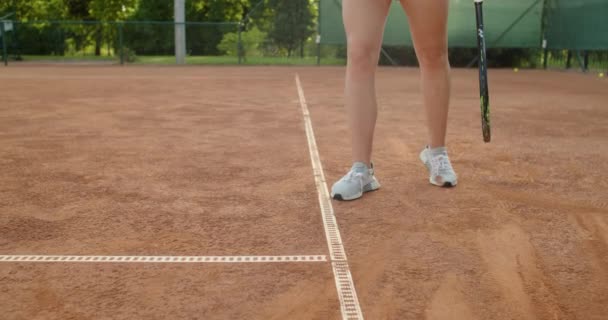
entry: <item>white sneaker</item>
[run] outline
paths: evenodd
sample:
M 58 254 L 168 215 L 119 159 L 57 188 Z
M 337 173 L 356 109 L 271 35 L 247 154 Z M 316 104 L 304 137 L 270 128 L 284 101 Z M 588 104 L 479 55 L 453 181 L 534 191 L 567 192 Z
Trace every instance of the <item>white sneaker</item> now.
M 457 185 L 457 176 L 452 167 L 445 147 L 440 147 L 431 149 L 427 146 L 420 154 L 420 159 L 430 172 L 430 177 L 429 179 L 430 183 L 442 187 L 453 187 Z
M 373 163 L 370 169 L 366 164 L 361 162 L 355 162 L 350 171 L 332 186 L 331 197 L 337 200 L 354 200 L 362 197 L 363 193 L 376 190 L 380 188 L 380 184 L 374 176 Z

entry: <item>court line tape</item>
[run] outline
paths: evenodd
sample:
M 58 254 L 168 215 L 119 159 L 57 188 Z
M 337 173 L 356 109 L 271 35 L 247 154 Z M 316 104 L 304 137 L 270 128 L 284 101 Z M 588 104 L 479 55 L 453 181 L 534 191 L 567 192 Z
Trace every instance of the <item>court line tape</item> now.
M 315 138 L 310 115 L 299 76 L 296 72 L 295 79 L 304 120 L 309 149 L 322 217 L 336 285 L 341 307 L 342 320 L 362 320 L 363 316 L 357 296 L 354 284 L 347 260 L 346 254 L 342 242 L 338 226 L 331 203 L 330 196 L 325 179 Z
M 164 80 L 169 79 L 166 75 L 151 75 L 143 76 L 119 74 L 121 75 L 28 75 L 6 74 L 0 74 L 0 79 L 13 80 L 29 80 L 33 79 L 38 80 L 122 80 L 120 79 L 129 80 Z M 197 76 L 177 75 L 175 76 L 171 76 L 170 79 L 184 80 L 234 80 L 234 76 Z M 255 77 L 244 77 L 245 80 L 263 81 L 276 79 L 276 77 L 270 77 L 272 76 L 265 77 L 261 76 Z M 242 78 L 244 76 L 240 75 L 238 76 Z
M 299 263 L 324 262 L 328 261 L 326 255 L 293 255 L 271 256 L 109 256 L 77 255 L 0 255 L 0 263 L 5 262 L 59 263 L 292 263 L 297 262 Z

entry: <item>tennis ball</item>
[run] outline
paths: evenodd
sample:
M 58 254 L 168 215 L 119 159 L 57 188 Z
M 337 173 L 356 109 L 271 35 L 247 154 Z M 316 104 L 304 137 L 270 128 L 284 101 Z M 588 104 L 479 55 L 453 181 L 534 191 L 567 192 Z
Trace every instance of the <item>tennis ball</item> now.
M 514 72 L 518 72 L 520 70 L 518 68 L 514 68 L 513 70 Z
M 604 73 L 600 73 L 599 72 L 598 77 L 603 78 L 605 76 Z

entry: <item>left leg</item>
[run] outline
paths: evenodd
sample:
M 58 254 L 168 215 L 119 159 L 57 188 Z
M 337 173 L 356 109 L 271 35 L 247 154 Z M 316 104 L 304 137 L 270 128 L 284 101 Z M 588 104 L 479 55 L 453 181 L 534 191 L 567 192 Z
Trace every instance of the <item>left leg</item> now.
M 420 158 L 430 171 L 430 183 L 446 187 L 456 186 L 457 178 L 449 160 L 445 146 L 448 112 L 450 96 L 450 69 L 447 48 L 447 25 L 449 0 L 399 0 L 408 17 L 416 54 L 420 64 L 423 100 L 425 105 L 429 135 L 430 140 L 427 148 L 422 151 Z
M 427 117 L 427 121 L 430 137 L 429 143 L 431 148 L 445 146 L 445 141 L 450 93 L 450 80 L 449 73 L 450 69 L 447 51 L 447 23 L 449 0 L 400 0 L 403 7 L 407 13 L 415 49 L 421 71 L 422 91 Z

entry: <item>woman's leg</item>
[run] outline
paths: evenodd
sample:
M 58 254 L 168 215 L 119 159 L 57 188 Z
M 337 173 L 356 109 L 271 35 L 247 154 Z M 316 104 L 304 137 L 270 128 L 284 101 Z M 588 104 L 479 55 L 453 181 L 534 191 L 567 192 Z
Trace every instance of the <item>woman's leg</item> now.
M 371 161 L 372 145 L 377 112 L 375 89 L 375 72 L 378 62 L 386 18 L 390 4 L 390 0 L 346 0 L 342 2 L 343 8 L 343 17 L 347 40 L 347 64 L 345 90 L 345 102 L 348 114 L 351 133 L 352 162 L 363 162 L 369 166 Z
M 343 16 L 347 39 L 347 64 L 345 90 L 345 101 L 351 133 L 351 144 L 353 165 L 349 173 L 333 185 L 331 195 L 334 199 L 343 200 L 353 200 L 359 198 L 366 192 L 378 189 L 380 186 L 374 175 L 371 165 L 371 159 L 372 147 L 377 111 L 375 89 L 375 71 L 377 66 L 385 23 L 391 0 L 346 0 L 342 1 L 343 9 Z
M 420 66 L 421 74 L 423 99 L 426 109 L 427 121 L 430 137 L 429 145 L 431 148 L 445 146 L 445 141 L 450 94 L 450 78 L 449 74 L 450 68 L 448 60 L 447 43 L 447 34 L 448 0 L 401 0 L 401 4 L 407 13 L 415 49 Z
M 427 147 L 420 153 L 420 158 L 430 172 L 429 180 L 432 184 L 445 187 L 451 187 L 457 185 L 457 177 L 450 162 L 445 146 L 447 122 L 450 94 L 450 69 L 447 48 L 447 24 L 449 0 L 400 0 L 403 7 L 408 17 L 417 57 L 420 65 L 423 99 L 425 106 L 430 140 Z

